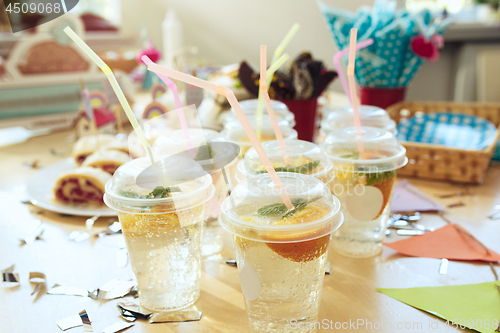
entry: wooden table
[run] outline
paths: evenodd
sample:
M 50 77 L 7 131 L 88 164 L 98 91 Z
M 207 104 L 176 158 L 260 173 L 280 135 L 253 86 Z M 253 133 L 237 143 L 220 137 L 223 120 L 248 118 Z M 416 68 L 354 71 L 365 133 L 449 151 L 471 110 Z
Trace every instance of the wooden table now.
M 37 171 L 24 166 L 26 162 L 38 161 L 39 166 L 43 167 L 69 156 L 72 145 L 68 140 L 69 131 L 31 139 L 25 143 L 0 149 L 0 270 L 14 264 L 21 277 L 21 286 L 13 289 L 0 289 L 0 332 L 59 332 L 55 321 L 71 316 L 86 308 L 95 333 L 119 320 L 115 300 L 102 302 L 74 296 L 60 296 L 43 294 L 37 299 L 30 295 L 31 289 L 28 279 L 29 272 L 38 271 L 46 274 L 48 288 L 56 284 L 94 289 L 114 278 L 131 279 L 133 275 L 130 266 L 118 268 L 116 258 L 117 252 L 124 244 L 121 236 L 111 236 L 99 239 L 93 238 L 80 242 L 69 242 L 68 235 L 75 230 L 85 230 L 85 218 L 64 216 L 21 203 L 24 198 L 23 185 L 26 179 Z M 327 319 L 339 323 L 360 320 L 394 326 L 380 332 L 441 332 L 446 330 L 444 321 L 439 321 L 439 330 L 428 330 L 429 322 L 436 321 L 434 317 L 377 292 L 376 287 L 395 288 L 454 285 L 494 281 L 493 275 L 487 264 L 451 262 L 446 276 L 438 274 L 440 260 L 434 259 L 404 257 L 385 247 L 382 255 L 368 259 L 349 259 L 330 251 L 329 258 L 332 264 L 332 274 L 325 277 L 319 320 Z M 236 268 L 216 261 L 204 260 L 203 264 L 201 298 L 194 304 L 203 314 L 202 321 L 176 324 L 152 324 L 139 320 L 127 332 L 248 332 L 247 320 Z M 448 218 L 462 225 L 493 250 L 500 252 L 500 222 L 488 219 L 494 204 L 500 204 L 500 167 L 495 163 L 489 170 L 483 185 L 472 187 L 473 195 L 437 200 L 446 205 L 462 201 L 466 206 L 449 209 Z M 412 183 L 431 196 L 456 191 L 464 186 L 440 182 L 411 179 Z M 32 229 L 38 219 L 43 221 L 45 229 L 42 241 L 35 241 L 32 245 L 19 246 L 19 238 Z M 425 214 L 421 222 L 427 226 L 440 227 L 446 223 L 436 215 Z M 94 231 L 103 231 L 116 218 L 101 218 L 95 223 Z M 229 235 L 225 235 L 224 257 L 234 257 Z M 397 329 L 398 322 L 414 327 L 422 323 L 422 329 Z M 358 328 L 359 333 L 371 331 L 363 326 Z M 67 332 L 82 332 L 81 326 Z M 458 331 L 450 327 L 449 332 Z

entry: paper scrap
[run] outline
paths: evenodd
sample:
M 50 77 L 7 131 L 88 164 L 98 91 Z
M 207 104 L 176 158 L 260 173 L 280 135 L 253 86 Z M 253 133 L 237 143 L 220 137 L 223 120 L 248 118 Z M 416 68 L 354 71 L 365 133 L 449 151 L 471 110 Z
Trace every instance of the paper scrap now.
M 126 329 L 130 327 L 134 326 L 134 323 L 119 321 L 107 327 L 103 330 L 102 329 L 102 333 L 115 333 Z
M 3 282 L 2 283 L 2 287 L 7 288 L 11 288 L 19 285 L 19 274 L 13 272 L 15 268 L 15 265 L 11 265 L 11 266 L 3 270 L 2 271 Z
M 457 228 L 464 228 L 454 224 L 449 224 L 432 232 L 428 232 L 422 235 L 390 243 L 382 243 L 386 246 L 395 250 L 404 255 L 416 257 L 437 258 L 437 259 L 446 258 L 449 260 L 459 260 L 472 261 L 477 260 L 481 261 L 494 262 L 500 261 L 500 255 L 492 250 L 488 249 L 489 255 L 486 251 L 477 241 L 461 233 Z
M 393 194 L 390 208 L 392 212 L 398 212 L 417 211 L 421 212 L 426 211 L 446 211 L 444 207 L 429 196 L 415 187 L 406 178 L 394 186 Z
M 76 327 L 84 325 L 83 324 L 80 315 L 73 315 L 73 316 L 63 319 L 56 321 L 57 326 L 63 331 Z
M 499 294 L 494 285 L 499 283 L 500 281 L 490 282 L 477 284 L 437 287 L 427 287 L 400 289 L 391 289 L 377 288 L 378 291 L 395 299 L 416 308 L 427 312 L 442 319 L 452 321 L 458 325 L 464 326 L 482 333 L 491 333 L 498 327 L 500 310 L 500 299 Z
M 177 311 L 158 313 L 153 314 L 150 319 L 150 323 L 176 322 L 180 322 L 197 321 L 201 320 L 202 315 L 202 311 L 190 311 L 184 310 L 182 311 Z

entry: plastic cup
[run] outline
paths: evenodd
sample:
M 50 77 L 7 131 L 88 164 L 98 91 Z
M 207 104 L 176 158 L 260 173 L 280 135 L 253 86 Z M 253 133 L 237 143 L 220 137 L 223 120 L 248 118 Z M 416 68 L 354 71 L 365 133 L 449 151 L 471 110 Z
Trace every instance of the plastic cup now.
M 341 201 L 344 218 L 344 225 L 333 234 L 332 246 L 335 251 L 346 256 L 359 258 L 375 256 L 382 251 L 382 241 L 385 236 L 386 224 L 389 213 L 391 197 L 396 178 L 396 170 L 402 167 L 407 163 L 406 152 L 405 148 L 399 144 L 393 134 L 382 129 L 371 127 L 361 127 L 362 133 L 362 140 L 365 154 L 364 159 L 360 159 L 358 155 L 356 136 L 356 130 L 353 126 L 333 131 L 321 145 L 324 150 L 333 163 L 334 180 L 329 184 L 332 192 Z
M 295 173 L 279 173 L 279 177 L 296 208 L 295 212 L 287 212 L 279 193 L 268 174 L 253 176 L 239 183 L 222 205 L 222 212 L 219 219 L 223 228 L 233 234 L 234 243 L 241 286 L 245 301 L 251 332 L 295 332 L 293 324 L 301 323 L 305 326 L 317 321 L 329 242 L 332 234 L 342 223 L 342 215 L 340 211 L 340 203 L 323 183 L 312 176 Z M 305 332 L 298 328 L 296 332 Z
M 228 142 L 231 142 L 239 145 L 241 149 L 241 157 L 243 157 L 252 146 L 252 145 L 245 131 L 239 122 L 231 122 L 226 124 L 222 132 L 221 133 Z M 263 115 L 260 141 L 264 142 L 272 140 L 276 140 L 276 137 L 268 115 Z M 289 126 L 288 122 L 282 119 L 277 119 L 282 135 L 285 140 L 292 140 L 297 139 L 297 132 Z M 254 130 L 258 127 L 255 115 L 247 117 L 250 124 Z
M 351 106 L 342 108 L 335 109 L 329 112 L 326 117 L 322 120 L 318 137 L 315 139 L 318 144 L 324 140 L 327 135 L 337 129 L 354 126 L 353 110 Z M 385 110 L 375 106 L 363 105 L 359 105 L 359 113 L 362 126 L 365 126 L 381 128 L 395 135 L 397 134 L 397 129 L 395 121 L 391 119 Z
M 292 172 L 306 174 L 314 177 L 320 180 L 325 184 L 329 184 L 333 178 L 333 164 L 319 146 L 311 142 L 298 140 L 289 140 L 285 141 L 288 160 L 286 162 L 282 151 L 280 149 L 278 141 L 274 140 L 262 143 L 263 148 L 274 167 L 277 171 L 286 172 Z M 258 155 L 253 146 L 246 154 L 243 160 L 238 162 L 236 175 L 238 182 L 246 178 L 267 172 Z
M 168 311 L 184 308 L 194 303 L 200 295 L 201 255 L 201 241 L 203 225 L 204 205 L 214 194 L 211 176 L 206 174 L 199 178 L 175 184 L 179 191 L 163 198 L 145 198 L 156 188 L 141 188 L 136 180 L 146 168 L 151 166 L 150 159 L 145 157 L 131 161 L 118 168 L 113 177 L 106 185 L 104 200 L 109 207 L 117 211 L 128 251 L 132 268 L 137 280 L 140 305 L 152 311 Z M 184 167 L 181 159 L 177 166 L 181 170 L 192 170 L 191 166 Z M 158 186 L 165 186 L 158 181 Z
M 215 194 L 206 204 L 205 208 L 202 247 L 202 257 L 210 256 L 221 252 L 223 248 L 222 230 L 219 224 L 218 219 L 220 212 L 220 206 L 222 202 L 228 195 L 228 189 L 221 169 L 210 172 L 215 190 Z M 174 130 L 164 133 L 157 138 L 153 146 L 153 152 L 157 155 L 169 156 L 177 154 L 199 146 L 203 146 L 211 142 L 221 142 L 225 140 L 218 132 L 205 129 L 193 128 L 189 130 L 190 138 L 189 143 L 185 138 L 183 130 Z M 239 158 L 235 158 L 230 164 L 225 167 L 226 174 L 228 177 L 231 172 L 235 173 L 236 165 Z M 215 150 L 211 149 L 212 153 Z
M 285 103 L 275 100 L 271 100 L 271 104 L 276 115 L 278 119 L 283 119 L 287 121 L 292 129 L 295 125 L 295 116 L 288 108 Z M 257 111 L 258 99 L 251 99 L 239 102 L 242 109 L 247 116 L 255 116 Z M 233 109 L 229 113 L 224 120 L 224 124 L 231 122 L 238 121 L 238 119 Z M 263 104 L 264 117 L 267 115 L 267 109 L 264 103 Z

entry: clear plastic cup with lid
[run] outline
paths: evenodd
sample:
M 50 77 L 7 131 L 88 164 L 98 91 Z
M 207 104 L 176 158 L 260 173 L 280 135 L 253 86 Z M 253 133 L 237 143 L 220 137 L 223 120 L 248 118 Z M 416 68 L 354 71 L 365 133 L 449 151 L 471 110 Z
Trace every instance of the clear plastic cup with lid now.
M 318 136 L 316 140 L 320 144 L 327 135 L 336 129 L 354 126 L 353 107 L 345 107 L 341 108 L 335 109 L 327 113 L 326 117 L 322 120 Z M 362 126 L 365 126 L 381 128 L 395 135 L 397 134 L 397 127 L 395 121 L 391 119 L 386 111 L 378 107 L 365 105 L 359 105 L 359 113 Z
M 105 187 L 104 201 L 111 208 L 117 211 L 129 255 L 132 268 L 138 283 L 139 300 L 142 306 L 153 311 L 167 311 L 179 309 L 189 306 L 198 299 L 200 292 L 201 260 L 201 242 L 205 202 L 210 200 L 214 192 L 211 176 L 205 173 L 201 166 L 191 159 L 176 156 L 165 159 L 160 159 L 153 166 L 148 158 L 136 159 L 119 167 Z
M 289 123 L 291 127 L 294 127 L 296 123 L 294 114 L 292 113 L 284 103 L 276 100 L 271 100 L 271 104 L 275 113 L 277 117 L 285 120 Z M 244 113 L 248 116 L 252 116 L 256 115 L 258 104 L 258 99 L 250 99 L 239 102 Z M 239 121 L 233 109 L 231 109 L 229 113 L 224 120 L 224 123 L 228 123 L 232 121 Z M 267 115 L 267 109 L 265 104 L 263 104 L 263 115 Z
M 299 140 L 285 140 L 286 150 L 286 156 L 280 148 L 278 141 L 275 140 L 262 143 L 262 146 L 276 171 L 281 172 L 289 172 L 300 173 L 310 175 L 320 180 L 326 184 L 330 183 L 333 178 L 333 164 L 319 146 L 311 142 Z M 254 147 L 248 150 L 243 160 L 237 163 L 237 172 L 236 177 L 238 182 L 251 176 L 267 172 Z
M 202 161 L 199 159 L 203 156 L 194 156 L 195 160 L 200 163 L 208 163 L 212 164 L 214 159 L 230 152 L 218 149 L 220 145 L 211 145 L 209 144 L 214 142 L 223 142 L 225 141 L 221 134 L 213 130 L 194 128 L 189 129 L 189 139 L 187 139 L 183 130 L 174 130 L 164 133 L 158 137 L 152 147 L 153 151 L 156 155 L 164 155 L 169 156 L 184 152 L 196 147 L 210 145 L 209 152 L 210 156 L 204 156 L 209 158 Z M 205 210 L 203 236 L 202 255 L 207 256 L 213 255 L 222 251 L 223 247 L 222 230 L 218 222 L 218 217 L 220 213 L 220 206 L 222 202 L 228 195 L 228 188 L 221 169 L 210 171 L 215 189 L 215 194 L 211 200 L 206 204 Z M 233 153 L 234 159 L 224 167 L 228 182 L 231 182 L 231 175 L 236 174 L 236 167 L 238 160 L 237 154 Z
M 362 134 L 360 138 L 363 145 L 364 156 L 360 156 L 358 149 L 358 139 L 354 126 L 335 130 L 327 136 L 321 146 L 333 164 L 334 179 L 330 184 L 330 188 L 333 194 L 338 197 L 342 204 L 342 210 L 345 218 L 343 226 L 334 233 L 332 244 L 335 251 L 344 255 L 352 257 L 369 257 L 379 254 L 382 250 L 382 241 L 385 236 L 386 224 L 388 217 L 391 197 L 396 178 L 396 171 L 407 163 L 406 150 L 397 140 L 393 134 L 380 128 L 370 127 L 361 127 Z
M 252 147 L 252 145 L 245 131 L 239 121 L 235 121 L 226 124 L 222 132 L 221 133 L 228 142 L 231 142 L 239 145 L 241 149 L 241 156 L 244 156 L 248 150 Z M 263 119 L 261 127 L 261 132 L 260 141 L 264 142 L 272 140 L 276 140 L 276 136 L 270 120 L 269 116 L 263 114 Z M 284 140 L 296 140 L 299 134 L 289 125 L 287 121 L 278 118 L 278 124 L 283 136 Z M 247 119 L 255 132 L 257 128 L 257 121 L 255 116 L 248 116 Z
M 278 190 L 268 174 L 262 174 L 248 178 L 239 183 L 222 205 L 222 212 L 219 218 L 222 226 L 233 235 L 241 287 L 244 296 L 251 332 L 266 332 L 270 326 L 277 332 L 290 332 L 293 320 L 299 318 L 306 324 L 317 321 L 330 235 L 342 224 L 342 216 L 338 199 L 334 197 L 324 183 L 311 176 L 298 173 L 279 173 L 278 175 L 295 208 L 289 212 L 279 195 L 282 190 Z

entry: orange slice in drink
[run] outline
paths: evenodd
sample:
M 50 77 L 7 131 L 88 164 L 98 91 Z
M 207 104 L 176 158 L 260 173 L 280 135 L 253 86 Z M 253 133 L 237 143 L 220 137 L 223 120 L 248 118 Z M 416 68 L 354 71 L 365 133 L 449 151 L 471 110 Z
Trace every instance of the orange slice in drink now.
M 382 192 L 383 196 L 383 202 L 382 207 L 379 213 L 374 219 L 376 219 L 380 217 L 390 200 L 392 193 L 395 181 L 395 177 L 391 177 L 373 185 L 371 185 L 377 188 Z
M 120 213 L 120 221 L 124 232 L 131 236 L 138 236 L 146 234 L 157 235 L 174 229 L 180 226 L 178 215 L 175 213 L 151 214 L 126 214 Z
M 330 234 L 311 240 L 299 241 L 302 239 L 309 239 L 315 235 L 323 232 L 320 228 L 319 230 L 304 232 L 299 232 L 293 237 L 298 241 L 291 243 L 265 243 L 269 248 L 279 255 L 294 262 L 307 262 L 318 258 L 325 253 L 328 247 L 330 238 Z M 286 225 L 306 223 L 315 221 L 322 218 L 328 214 L 329 210 L 323 205 L 316 202 L 308 204 L 305 208 L 288 217 L 286 217 L 274 224 L 277 225 Z M 278 235 L 276 236 L 271 234 L 266 235 L 266 239 L 270 240 L 278 241 L 283 238 Z M 287 240 L 291 237 L 287 236 Z

